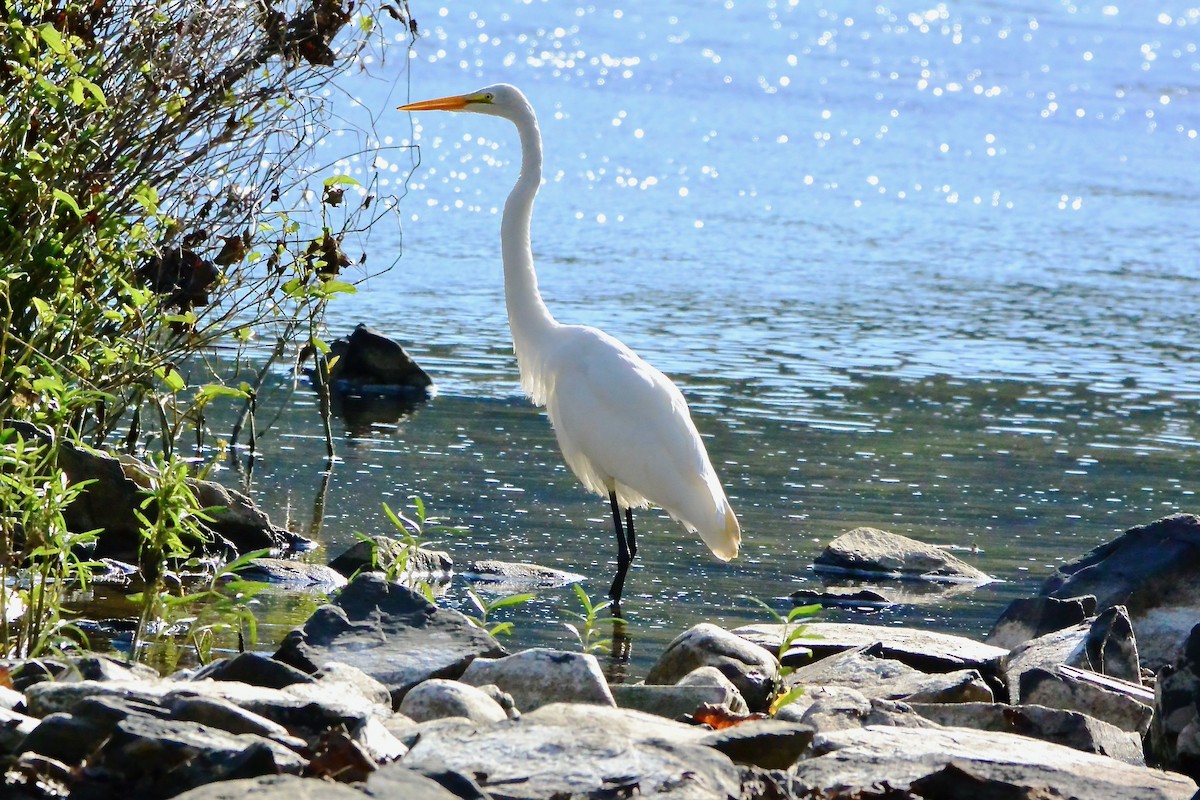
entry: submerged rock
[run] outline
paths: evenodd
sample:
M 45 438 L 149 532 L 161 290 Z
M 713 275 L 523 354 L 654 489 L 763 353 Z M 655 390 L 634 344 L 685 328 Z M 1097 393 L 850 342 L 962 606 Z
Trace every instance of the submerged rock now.
M 402 541 L 386 536 L 378 535 L 367 541 L 359 541 L 329 563 L 329 567 L 348 578 L 360 572 L 373 571 L 392 571 L 400 560 L 404 563 L 404 569 L 398 570 L 401 581 L 405 578 L 433 581 L 449 580 L 454 572 L 454 560 L 448 552 L 412 548 Z
M 329 376 L 330 385 L 336 390 L 346 392 L 367 392 L 419 400 L 426 399 L 434 382 L 399 343 L 380 332 L 360 323 L 348 337 L 335 340 L 330 345 L 330 354 L 334 359 Z
M 911 538 L 873 528 L 861 527 L 837 537 L 815 560 L 813 565 L 815 570 L 888 577 L 950 582 L 981 583 L 991 582 L 992 578 L 944 549 Z

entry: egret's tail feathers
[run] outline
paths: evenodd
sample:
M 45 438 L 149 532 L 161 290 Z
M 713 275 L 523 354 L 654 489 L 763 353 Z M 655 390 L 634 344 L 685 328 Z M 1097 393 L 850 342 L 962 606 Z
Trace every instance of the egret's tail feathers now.
M 728 561 L 737 557 L 739 550 L 741 538 L 739 522 L 730 505 L 725 503 L 724 527 L 719 529 L 715 528 L 706 530 L 702 529 L 699 532 L 703 540 L 717 558 L 723 561 Z

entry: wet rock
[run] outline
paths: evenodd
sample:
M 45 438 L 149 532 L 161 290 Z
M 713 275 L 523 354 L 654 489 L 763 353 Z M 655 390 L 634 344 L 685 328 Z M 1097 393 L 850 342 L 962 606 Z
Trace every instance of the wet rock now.
M 1017 734 L 1066 746 L 1084 752 L 1107 756 L 1134 765 L 1145 765 L 1141 737 L 1136 733 L 1124 731 L 1113 725 L 1078 712 L 1035 705 L 1013 706 L 1002 704 L 972 703 L 952 705 L 915 703 L 911 706 L 916 713 L 943 726 Z
M 958 703 L 969 702 L 990 702 L 995 698 L 977 670 L 959 670 L 948 673 L 927 674 L 906 665 L 899 661 L 882 657 L 882 648 L 877 645 L 867 647 L 841 653 L 797 669 L 786 678 L 787 686 L 841 686 L 855 689 L 867 697 L 915 702 Z
M 1094 594 L 1100 608 L 1125 605 L 1141 642 L 1140 657 L 1142 662 L 1152 670 L 1173 662 L 1200 613 L 1200 517 L 1191 514 L 1176 514 L 1127 531 L 1120 537 L 1059 568 L 1043 585 L 1040 594 L 1060 598 Z
M 810 662 L 808 655 L 795 656 L 796 648 L 801 648 L 800 652 L 811 650 L 812 656 L 818 659 L 847 650 L 878 644 L 880 657 L 894 659 L 926 673 L 947 672 L 963 669 L 975 669 L 991 683 L 1000 677 L 1007 650 L 978 642 L 964 637 L 909 628 L 843 623 L 814 622 L 803 625 L 803 631 L 783 659 L 787 666 L 800 666 Z M 751 625 L 736 629 L 734 633 L 773 651 L 778 649 L 785 625 Z
M 340 391 L 362 391 L 399 396 L 409 399 L 418 400 L 427 398 L 433 383 L 428 374 L 417 364 L 400 344 L 382 333 L 361 323 L 348 337 L 336 340 L 330 344 L 330 355 L 335 358 L 330 369 L 329 378 L 331 386 Z
M 274 657 L 311 674 L 327 661 L 341 661 L 357 668 L 388 686 L 394 708 L 412 687 L 432 677 L 459 678 L 473 660 L 479 657 L 498 658 L 507 654 L 495 640 L 457 611 L 435 607 L 414 591 L 387 581 L 377 573 L 363 573 L 352 580 L 331 605 L 320 607 L 301 628 L 290 631 Z
M 838 537 L 815 559 L 813 566 L 818 571 L 937 581 L 983 583 L 990 582 L 992 578 L 944 549 L 903 536 L 868 527 L 860 527 Z
M 631 796 L 697 798 L 741 796 L 739 771 L 725 754 L 695 743 L 705 732 L 649 715 L 591 705 L 552 704 L 517 719 L 480 726 L 452 727 L 423 733 L 401 764 L 417 769 L 447 769 L 475 777 L 482 789 L 498 800 L 525 798 Z
M 585 579 L 582 575 L 562 570 L 531 564 L 516 563 L 493 560 L 475 560 L 466 562 L 463 566 L 461 572 L 465 578 L 476 584 L 484 584 L 491 591 L 501 594 L 506 594 L 560 587 L 578 583 Z
M 377 535 L 366 541 L 359 541 L 329 563 L 329 567 L 348 578 L 360 572 L 392 570 L 398 561 L 404 562 L 405 568 L 400 571 L 401 576 L 425 580 L 448 580 L 454 571 L 453 559 L 448 552 L 419 549 L 414 550 L 402 541 L 387 536 Z
M 407 693 L 400 705 L 399 712 L 417 722 L 421 722 L 448 717 L 462 717 L 476 723 L 484 723 L 508 719 L 505 711 L 494 699 L 478 688 L 461 682 L 442 679 L 431 679 L 416 686 Z
M 191 675 L 193 680 L 210 679 L 220 681 L 239 681 L 250 685 L 281 689 L 296 683 L 310 683 L 316 680 L 312 676 L 287 664 L 260 653 L 244 652 L 232 657 L 216 660 Z
M 517 707 L 524 713 L 548 704 L 559 702 L 584 703 L 613 706 L 615 702 L 597 659 L 593 655 L 545 648 L 534 648 L 498 659 L 477 658 L 467 668 L 461 677 L 463 683 L 479 686 L 491 684 L 512 695 Z
M 1148 737 L 1148 754 L 1155 764 L 1185 773 L 1195 779 L 1200 779 L 1200 625 L 1195 625 L 1176 663 L 1159 669 L 1156 680 L 1154 714 Z
M 346 578 L 340 573 L 329 566 L 282 558 L 264 557 L 253 559 L 239 573 L 242 578 L 295 589 L 305 589 L 323 592 L 332 592 L 346 585 Z
M 867 608 L 875 610 L 893 605 L 895 601 L 888 595 L 875 589 L 860 587 L 827 587 L 821 590 L 803 589 L 793 592 L 790 596 L 793 601 L 799 604 L 815 603 L 824 606 L 831 606 L 849 608 Z
M 1096 618 L 1065 629 L 1056 631 L 1026 642 L 1013 649 L 1005 660 L 1005 667 L 1010 693 L 1010 702 L 1016 702 L 1022 674 L 1032 669 L 1054 671 L 1062 664 L 1079 667 L 1133 682 L 1140 682 L 1140 670 L 1137 647 L 1129 620 L 1123 607 L 1115 607 Z
M 767 719 L 750 721 L 708 734 L 699 742 L 725 754 L 735 763 L 769 769 L 787 770 L 794 765 L 807 749 L 815 734 L 815 728 L 806 725 Z
M 285 774 L 222 781 L 201 786 L 187 791 L 177 796 L 176 800 L 245 800 L 249 798 L 256 800 L 362 800 L 363 794 L 349 786 L 318 778 L 306 778 Z M 412 797 L 412 800 L 449 800 L 449 798 L 431 795 L 427 797 L 415 793 L 396 796 Z
M 1042 669 L 1033 669 L 1023 673 L 1020 677 L 1015 705 L 1037 705 L 1075 711 L 1109 723 L 1123 730 L 1145 735 L 1149 727 L 1153 711 L 1151 705 L 1128 696 L 1064 674 L 1058 674 Z
M 779 683 L 779 664 L 772 652 L 748 640 L 708 623 L 702 623 L 677 636 L 668 646 L 646 676 L 646 684 L 674 684 L 689 673 L 702 666 L 713 666 L 733 683 L 753 711 L 765 710 Z
M 1028 737 L 959 728 L 871 727 L 819 733 L 812 744 L 814 757 L 802 760 L 794 768 L 796 789 L 836 797 L 874 790 L 883 784 L 900 791 L 916 786 L 923 797 L 1070 797 L 1112 800 L 1189 800 L 1198 787 L 1186 776 L 1152 770 L 1046 742 L 1031 746 Z M 944 774 L 951 767 L 954 775 Z M 992 794 L 982 793 L 985 786 Z M 934 785 L 939 789 L 921 788 Z
M 1075 626 L 1096 615 L 1097 609 L 1095 596 L 1059 598 L 1051 597 L 1022 598 L 1012 601 L 1006 608 L 985 638 L 986 643 L 997 647 L 1011 649 L 1033 639 L 1067 628 Z

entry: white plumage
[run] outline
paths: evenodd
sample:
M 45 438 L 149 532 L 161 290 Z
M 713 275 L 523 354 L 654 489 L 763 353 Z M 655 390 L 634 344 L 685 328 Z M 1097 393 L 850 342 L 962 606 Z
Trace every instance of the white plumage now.
M 740 526 L 717 476 L 682 395 L 672 381 L 615 338 L 593 327 L 559 324 L 548 311 L 538 290 L 530 243 L 530 222 L 534 198 L 541 181 L 542 145 L 535 114 L 524 95 L 516 88 L 502 83 L 468 94 L 405 105 L 400 110 L 438 110 L 467 111 L 503 117 L 517 125 L 522 147 L 521 174 L 506 203 L 501 228 L 506 303 L 523 389 L 537 405 L 545 405 L 566 463 L 587 489 L 610 499 L 618 541 L 618 570 L 609 594 L 619 604 L 627 569 L 637 551 L 631 509 L 655 504 L 701 537 L 719 560 L 736 558 L 740 543 Z M 620 509 L 626 511 L 623 530 Z

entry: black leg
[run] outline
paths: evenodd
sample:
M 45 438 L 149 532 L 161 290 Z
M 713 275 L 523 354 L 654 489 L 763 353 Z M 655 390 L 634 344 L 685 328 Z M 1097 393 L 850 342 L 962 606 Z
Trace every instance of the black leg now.
M 637 550 L 632 510 L 630 507 L 625 509 L 626 528 L 630 558 L 630 563 L 636 556 Z
M 610 503 L 618 542 L 618 566 L 617 573 L 610 587 L 609 596 L 615 608 L 619 609 L 620 601 L 627 572 L 632 558 L 631 551 L 623 530 L 621 516 L 615 492 L 609 494 Z

